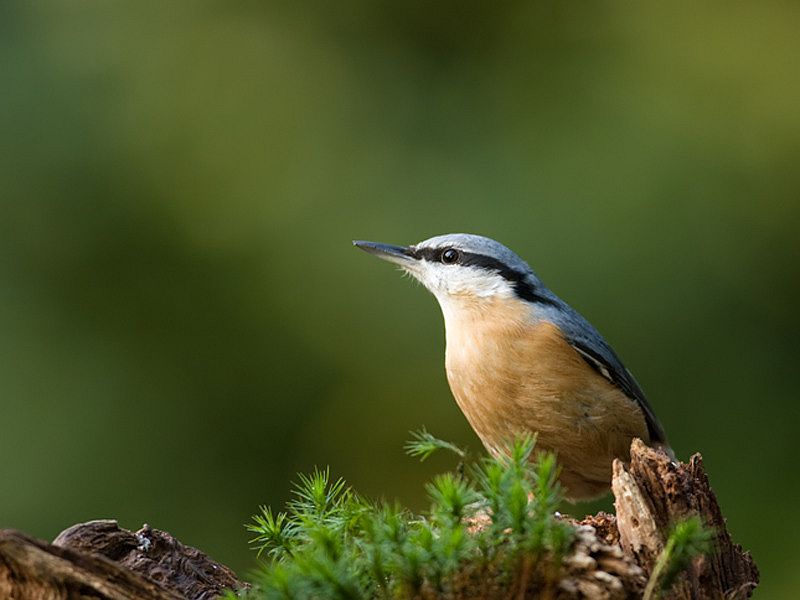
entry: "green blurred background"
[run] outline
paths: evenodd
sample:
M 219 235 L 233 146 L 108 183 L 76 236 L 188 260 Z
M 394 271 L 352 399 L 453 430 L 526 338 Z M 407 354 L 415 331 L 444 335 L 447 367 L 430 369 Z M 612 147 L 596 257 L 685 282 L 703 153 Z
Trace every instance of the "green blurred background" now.
M 434 298 L 387 266 L 351 248 L 353 237 L 408 244 L 438 233 L 465 231 L 495 236 L 529 260 L 544 280 L 604 332 L 646 389 L 681 458 L 700 450 L 735 539 L 751 550 L 763 571 L 762 598 L 795 598 L 800 587 L 794 511 L 800 489 L 796 456 L 798 417 L 798 324 L 800 181 L 800 6 L 791 2 L 685 3 L 443 2 L 350 0 L 342 2 L 3 2 L 0 6 L 0 328 L 0 524 L 48 538 L 77 521 L 113 516 L 132 529 L 147 521 L 242 571 L 254 564 L 242 525 L 261 503 L 282 505 L 295 472 L 326 464 L 364 493 L 424 507 L 423 481 L 453 464 L 443 457 L 421 465 L 401 453 L 408 430 L 420 426 L 479 451 L 479 445 L 451 398 L 443 371 L 443 325 Z M 612 506 L 609 500 L 567 509 L 577 513 Z

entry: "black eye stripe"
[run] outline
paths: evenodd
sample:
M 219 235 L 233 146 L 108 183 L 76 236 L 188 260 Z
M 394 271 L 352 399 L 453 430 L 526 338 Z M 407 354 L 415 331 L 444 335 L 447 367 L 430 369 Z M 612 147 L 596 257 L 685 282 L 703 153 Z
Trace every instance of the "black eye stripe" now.
M 430 248 L 427 247 L 423 248 L 411 248 L 410 251 L 412 257 L 430 262 L 439 262 L 440 256 L 444 249 L 440 248 Z
M 525 274 L 514 270 L 501 261 L 492 257 L 476 253 L 459 251 L 460 257 L 459 264 L 465 266 L 474 266 L 488 270 L 492 270 L 497 272 L 502 276 L 508 279 L 514 280 L 525 276 Z M 448 247 L 442 248 L 415 248 L 411 251 L 411 255 L 415 258 L 425 260 L 429 262 L 442 262 L 442 257 L 443 253 L 453 248 Z
M 540 294 L 535 285 L 529 281 L 527 274 L 513 269 L 498 259 L 477 253 L 459 251 L 460 257 L 457 265 L 472 266 L 496 273 L 511 283 L 517 296 L 526 301 L 542 304 L 557 306 L 558 304 L 553 298 Z M 409 248 L 409 255 L 415 258 L 432 262 L 441 262 L 442 253 L 451 248 L 426 248 Z

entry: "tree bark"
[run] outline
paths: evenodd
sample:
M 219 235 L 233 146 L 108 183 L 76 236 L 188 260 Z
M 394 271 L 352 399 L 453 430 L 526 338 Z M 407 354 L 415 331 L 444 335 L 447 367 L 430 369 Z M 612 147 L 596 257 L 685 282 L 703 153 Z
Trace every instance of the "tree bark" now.
M 184 597 L 104 557 L 58 547 L 32 538 L 18 531 L 6 530 L 0 532 L 0 598 L 27 600 L 76 600 L 80 599 L 117 600 L 180 600 Z
M 167 533 L 145 526 L 136 533 L 123 529 L 113 520 L 101 520 L 75 525 L 62 532 L 51 545 L 14 530 L 0 530 L 0 598 L 21 600 L 209 600 L 222 594 L 225 589 L 238 589 L 245 586 L 230 569 L 214 561 L 198 550 L 182 544 Z
M 650 448 L 637 439 L 631 446 L 631 462 L 627 465 L 618 460 L 614 462 L 612 488 L 615 497 L 616 521 L 621 546 L 649 575 L 665 543 L 670 526 L 679 520 L 692 516 L 699 516 L 703 523 L 714 530 L 713 550 L 709 555 L 696 559 L 667 597 L 673 599 L 723 599 L 736 600 L 749 597 L 759 581 L 759 572 L 750 554 L 732 542 L 719 506 L 703 467 L 701 454 L 694 454 L 687 463 L 673 462 L 663 451 Z

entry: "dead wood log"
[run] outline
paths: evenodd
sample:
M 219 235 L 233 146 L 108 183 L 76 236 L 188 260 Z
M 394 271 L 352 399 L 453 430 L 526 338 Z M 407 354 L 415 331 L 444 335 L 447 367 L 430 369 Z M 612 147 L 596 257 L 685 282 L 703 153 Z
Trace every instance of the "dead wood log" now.
M 699 516 L 703 523 L 714 530 L 713 550 L 709 555 L 697 558 L 680 581 L 676 583 L 667 597 L 676 600 L 730 599 L 737 600 L 749 597 L 759 581 L 758 570 L 750 554 L 732 542 L 719 506 L 704 470 L 700 454 L 693 455 L 687 463 L 673 462 L 663 451 L 650 448 L 637 439 L 631 445 L 631 462 L 627 465 L 618 460 L 614 462 L 612 488 L 615 497 L 616 521 L 621 546 L 626 554 L 633 557 L 646 573 L 650 574 L 657 559 L 664 547 L 670 526 L 680 520 L 693 515 Z
M 184 545 L 167 533 L 145 526 L 135 533 L 119 527 L 115 520 L 99 520 L 73 526 L 61 533 L 51 545 L 13 530 L 0 530 L 0 599 L 24 600 L 210 600 L 219 596 L 227 589 L 239 589 L 245 586 L 230 569 L 214 561 L 197 549 Z
M 213 560 L 198 549 L 184 545 L 168 533 L 145 525 L 137 533 L 122 528 L 113 520 L 97 520 L 69 527 L 55 538 L 53 545 L 78 551 L 102 555 L 133 572 L 155 581 L 165 588 L 177 593 L 180 597 L 192 600 L 210 600 L 219 596 L 227 589 L 239 589 L 245 586 L 229 568 Z
M 21 600 L 183 600 L 182 596 L 104 557 L 51 545 L 14 530 L 1 530 L 0 535 L 0 598 Z

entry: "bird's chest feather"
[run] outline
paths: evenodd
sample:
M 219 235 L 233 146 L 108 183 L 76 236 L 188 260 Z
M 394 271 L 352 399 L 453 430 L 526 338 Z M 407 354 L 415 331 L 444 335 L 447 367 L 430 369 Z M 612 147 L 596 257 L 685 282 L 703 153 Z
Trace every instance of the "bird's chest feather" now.
M 496 450 L 502 439 L 531 429 L 526 424 L 535 408 L 530 404 L 542 375 L 544 357 L 536 349 L 540 326 L 532 317 L 529 307 L 525 303 L 514 301 L 498 302 L 480 309 L 445 312 L 447 345 L 446 354 L 446 368 L 449 385 L 459 406 L 475 430 L 490 450 Z
M 562 348 L 555 348 L 553 326 L 535 319 L 529 307 L 520 301 L 499 302 L 481 311 L 462 311 L 446 318 L 447 341 L 446 362 L 448 380 L 459 401 L 470 405 L 479 403 L 495 408 L 512 402 L 530 386 L 538 384 L 547 373 L 551 356 Z
M 490 451 L 499 452 L 504 444 L 516 435 L 537 431 L 543 446 L 556 445 L 557 440 L 582 444 L 593 441 L 606 447 L 607 442 L 599 440 L 618 427 L 614 414 L 617 406 L 633 410 L 634 404 L 587 365 L 552 323 L 536 319 L 528 304 L 509 300 L 480 311 L 460 311 L 445 315 L 447 332 L 446 367 L 449 384 L 459 406 L 476 432 Z

